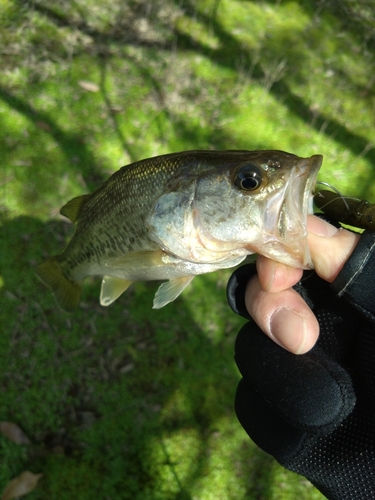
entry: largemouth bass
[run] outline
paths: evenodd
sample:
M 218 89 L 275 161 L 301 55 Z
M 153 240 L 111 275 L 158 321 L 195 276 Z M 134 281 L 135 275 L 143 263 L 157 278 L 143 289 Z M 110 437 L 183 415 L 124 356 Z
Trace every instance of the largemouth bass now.
M 313 268 L 307 244 L 306 218 L 308 212 L 312 212 L 312 191 L 323 159 L 319 154 L 306 159 L 281 151 L 260 151 L 228 150 L 224 151 L 189 151 L 164 155 L 136 162 L 117 170 L 96 192 L 75 198 L 62 207 L 60 213 L 76 224 L 75 234 L 63 252 L 37 267 L 36 273 L 52 290 L 59 305 L 66 311 L 73 311 L 79 306 L 83 278 L 93 275 L 103 276 L 100 297 L 100 305 L 107 306 L 116 300 L 134 281 L 151 280 L 169 280 L 160 286 L 155 296 L 153 307 L 160 308 L 175 299 L 196 275 L 239 265 L 249 254 L 258 253 L 294 267 Z

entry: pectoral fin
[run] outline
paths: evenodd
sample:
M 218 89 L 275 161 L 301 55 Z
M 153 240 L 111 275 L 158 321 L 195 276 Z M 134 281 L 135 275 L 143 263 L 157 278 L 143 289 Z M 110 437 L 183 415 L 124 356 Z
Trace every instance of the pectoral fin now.
M 148 251 L 132 252 L 124 255 L 115 259 L 108 261 L 105 265 L 110 267 L 127 268 L 140 268 L 153 267 L 163 265 L 165 265 L 165 261 L 163 259 L 164 253 L 161 249 L 154 251 Z
M 195 276 L 185 276 L 187 277 L 176 278 L 161 284 L 155 295 L 153 306 L 154 309 L 158 309 L 175 300 L 181 293 L 189 284 Z
M 114 302 L 132 283 L 132 281 L 108 276 L 104 276 L 102 281 L 100 297 L 100 304 L 103 306 L 108 306 Z

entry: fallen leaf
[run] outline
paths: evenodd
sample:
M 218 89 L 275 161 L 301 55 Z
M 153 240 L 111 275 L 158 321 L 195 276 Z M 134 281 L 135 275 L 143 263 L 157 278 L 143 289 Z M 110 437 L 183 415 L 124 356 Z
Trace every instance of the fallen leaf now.
M 100 90 L 98 85 L 92 82 L 84 81 L 80 80 L 82 81 L 78 81 L 78 85 L 83 89 L 90 92 L 97 92 Z
M 3 435 L 13 442 L 17 444 L 30 444 L 30 440 L 27 436 L 17 424 L 11 422 L 3 421 L 0 424 L 0 430 Z
M 130 372 L 131 371 L 135 368 L 135 364 L 133 363 L 129 363 L 119 368 L 119 372 L 122 374 L 125 374 Z
M 35 121 L 35 125 L 39 128 L 45 131 L 50 132 L 52 129 L 50 125 L 46 122 L 41 121 L 37 121 L 36 123 Z
M 1 500 L 10 500 L 27 494 L 34 490 L 43 474 L 34 474 L 28 471 L 24 471 L 18 476 L 9 482 L 4 491 L 2 495 Z

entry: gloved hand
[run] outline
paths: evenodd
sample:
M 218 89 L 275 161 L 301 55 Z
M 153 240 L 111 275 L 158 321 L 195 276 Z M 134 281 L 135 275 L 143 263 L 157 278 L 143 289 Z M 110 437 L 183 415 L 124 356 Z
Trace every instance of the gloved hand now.
M 244 299 L 246 284 L 256 271 L 255 266 L 243 266 L 233 274 L 228 285 L 228 299 L 232 309 L 250 319 L 237 336 L 235 359 L 242 376 L 237 391 L 235 405 L 240 422 L 254 442 L 274 457 L 285 467 L 306 477 L 330 500 L 363 500 L 375 499 L 375 249 L 375 233 L 365 233 L 353 253 L 331 286 L 314 272 L 306 272 L 300 282 L 294 287 L 308 303 L 319 321 L 320 335 L 315 346 L 306 354 L 296 355 L 287 351 L 268 338 L 251 319 L 246 310 Z

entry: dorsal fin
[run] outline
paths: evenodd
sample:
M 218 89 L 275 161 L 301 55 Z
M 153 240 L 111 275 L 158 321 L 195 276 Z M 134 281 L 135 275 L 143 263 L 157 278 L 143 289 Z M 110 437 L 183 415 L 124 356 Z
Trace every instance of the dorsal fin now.
M 66 217 L 73 222 L 73 223 L 77 221 L 80 212 L 82 208 L 88 200 L 92 195 L 90 194 L 85 194 L 72 199 L 61 208 L 60 214 Z

